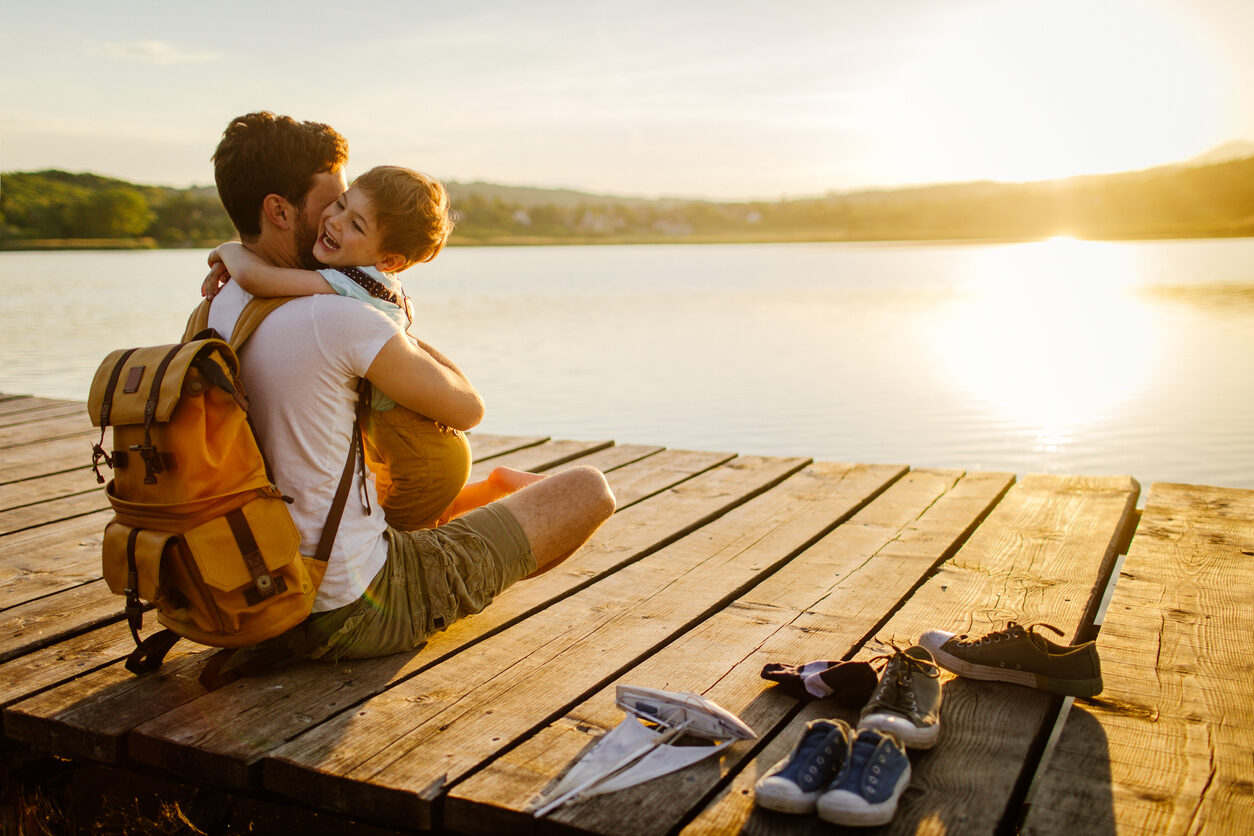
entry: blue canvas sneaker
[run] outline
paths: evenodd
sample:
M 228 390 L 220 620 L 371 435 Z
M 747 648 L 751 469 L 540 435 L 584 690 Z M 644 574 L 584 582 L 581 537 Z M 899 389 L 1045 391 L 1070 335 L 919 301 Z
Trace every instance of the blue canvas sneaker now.
M 780 812 L 801 814 L 814 812 L 818 798 L 833 777 L 846 764 L 852 731 L 842 720 L 811 720 L 791 754 L 771 768 L 755 785 L 755 798 L 758 805 Z
M 857 732 L 847 761 L 817 802 L 818 816 L 824 820 L 838 825 L 869 826 L 887 824 L 896 812 L 898 801 L 910 781 L 911 769 L 904 747 L 895 736 L 873 729 L 862 729 Z

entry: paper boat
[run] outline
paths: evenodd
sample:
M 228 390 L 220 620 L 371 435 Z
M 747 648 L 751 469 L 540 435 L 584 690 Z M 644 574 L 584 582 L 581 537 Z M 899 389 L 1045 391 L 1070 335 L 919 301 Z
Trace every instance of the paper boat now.
M 617 726 L 611 730 L 552 787 L 533 802 L 532 811 L 536 818 L 577 799 L 620 790 L 694 764 L 720 752 L 736 740 L 756 738 L 754 731 L 733 714 L 704 696 L 686 692 L 672 692 L 621 684 L 616 690 L 616 703 L 629 715 Z M 706 745 L 674 745 L 683 736 L 706 741 Z

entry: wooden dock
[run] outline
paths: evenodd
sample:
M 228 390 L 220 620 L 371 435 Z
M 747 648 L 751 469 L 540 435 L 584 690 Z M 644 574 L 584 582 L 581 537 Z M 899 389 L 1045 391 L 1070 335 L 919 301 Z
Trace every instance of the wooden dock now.
M 821 716 L 857 717 L 826 702 L 797 703 L 759 676 L 764 663 L 868 658 L 882 651 L 876 640 L 910 642 L 932 627 L 979 635 L 1009 622 L 1050 622 L 1074 641 L 1098 637 L 1106 690 L 1093 699 L 1066 700 L 1022 687 L 945 677 L 941 740 L 932 751 L 911 753 L 913 778 L 888 833 L 1249 833 L 1254 827 L 1254 491 L 1154 483 L 1140 512 L 1135 479 L 931 470 L 529 437 L 471 436 L 478 471 L 499 464 L 550 472 L 579 462 L 604 470 L 619 500 L 618 512 L 577 555 L 555 570 L 511 588 L 481 614 L 451 626 L 416 653 L 335 665 L 312 662 L 205 693 L 196 677 L 212 650 L 180 641 L 159 673 L 136 678 L 120 662 L 133 646 L 121 602 L 101 580 L 99 550 L 109 506 L 86 465 L 94 436 L 81 403 L 0 394 L 0 703 L 9 761 L 44 753 L 78 764 L 76 791 L 120 786 L 174 803 L 205 804 L 262 832 L 385 832 L 679 834 L 832 832 L 822 821 L 753 809 L 752 782 L 792 747 L 806 721 Z M 759 733 L 714 760 L 627 790 L 578 802 L 536 820 L 527 805 L 623 715 L 612 698 L 617 683 L 705 693 Z

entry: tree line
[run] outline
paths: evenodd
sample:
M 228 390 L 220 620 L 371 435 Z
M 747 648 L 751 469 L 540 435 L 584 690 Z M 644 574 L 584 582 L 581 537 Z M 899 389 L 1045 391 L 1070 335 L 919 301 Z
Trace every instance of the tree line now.
M 0 243 L 12 249 L 29 243 L 49 245 L 83 239 L 98 241 L 116 240 L 159 246 L 201 245 L 206 242 L 229 240 L 235 233 L 212 188 L 179 189 L 139 185 L 93 174 L 78 174 L 51 170 L 0 174 Z
M 474 184 L 448 184 L 458 219 L 452 244 L 713 241 L 1014 239 L 1068 235 L 1093 238 L 1224 236 L 1254 235 L 1254 157 L 1250 158 L 1206 165 L 1164 167 L 1138 172 L 1019 184 L 983 182 L 830 194 L 819 197 L 770 201 L 726 202 L 667 199 L 650 200 L 603 197 Z M 75 241 L 136 246 L 211 246 L 235 234 L 212 186 L 181 189 L 140 185 L 101 176 L 51 170 L 0 174 L 0 248 L 72 246 Z

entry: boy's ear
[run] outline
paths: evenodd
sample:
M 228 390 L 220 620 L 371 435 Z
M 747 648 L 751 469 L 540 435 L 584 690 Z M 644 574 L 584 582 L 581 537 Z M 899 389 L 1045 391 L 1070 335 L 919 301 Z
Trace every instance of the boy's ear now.
M 265 196 L 262 205 L 263 218 L 272 225 L 282 230 L 288 230 L 294 227 L 296 220 L 296 214 L 295 209 L 286 198 L 273 193 Z
M 381 257 L 374 265 L 377 269 L 383 272 L 396 272 L 405 269 L 407 262 L 406 258 L 399 254 L 393 253 Z

